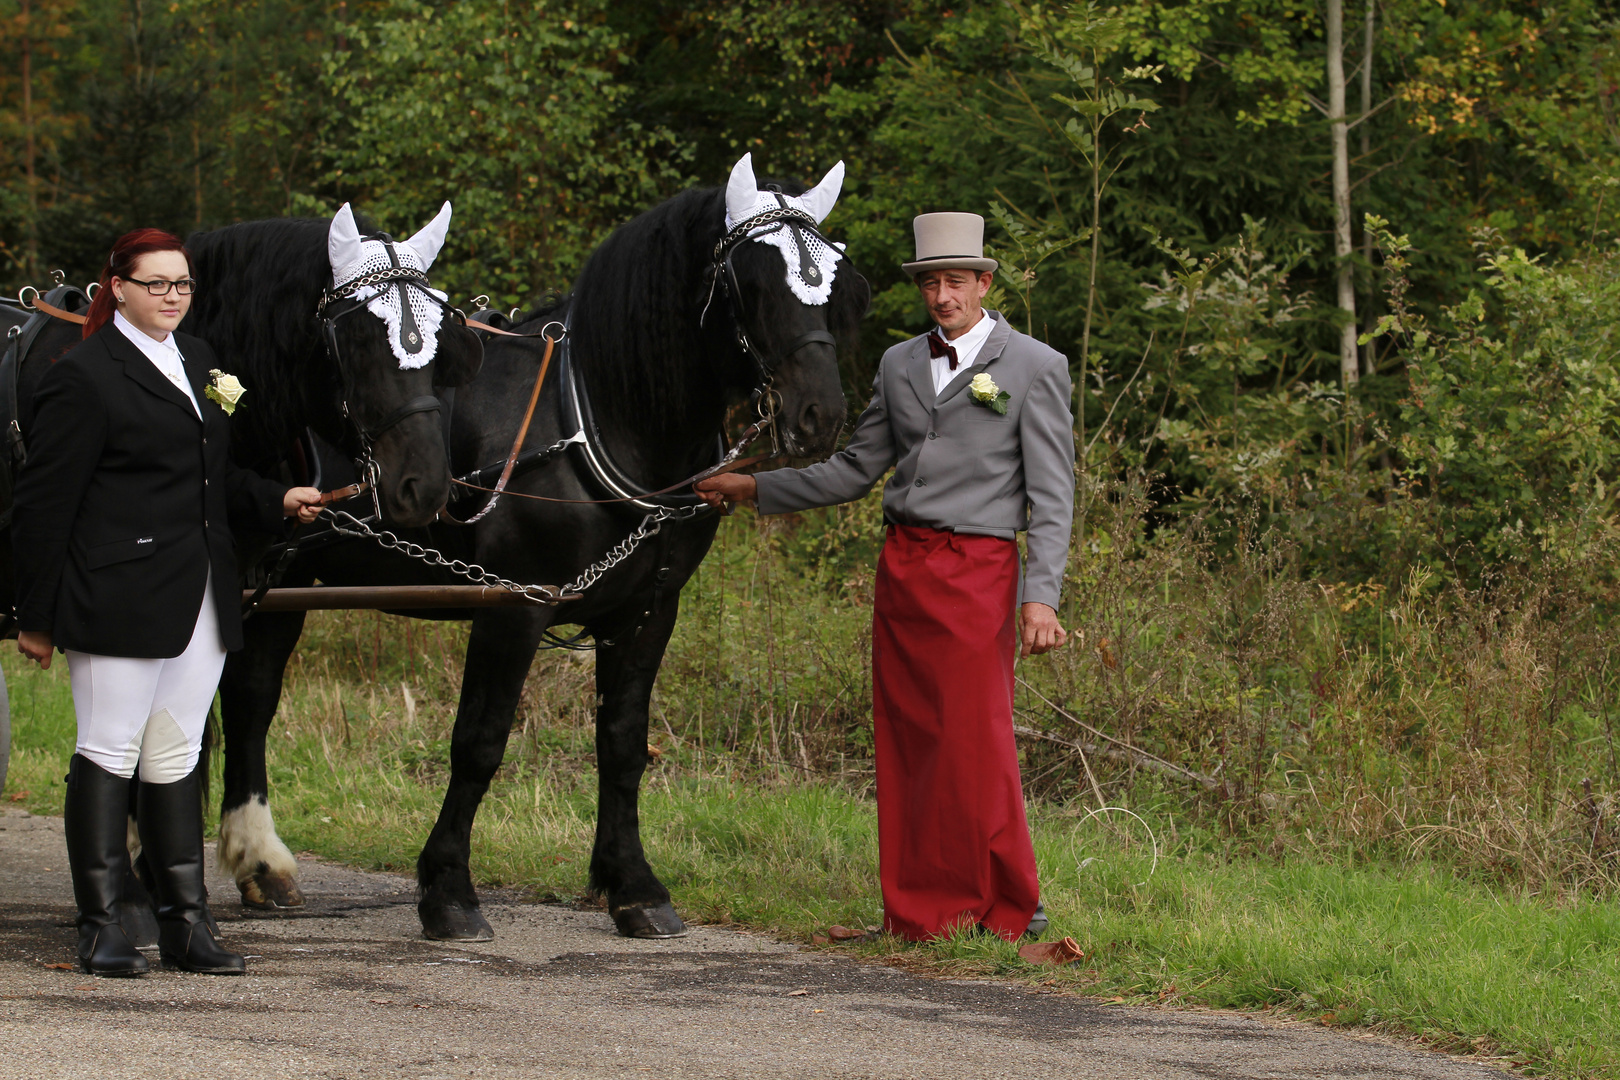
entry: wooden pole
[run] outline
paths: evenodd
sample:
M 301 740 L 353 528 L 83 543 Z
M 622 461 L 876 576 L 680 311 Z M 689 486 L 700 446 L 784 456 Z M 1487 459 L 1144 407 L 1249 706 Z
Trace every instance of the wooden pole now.
M 270 611 L 348 610 L 406 610 L 511 606 L 547 606 L 523 594 L 503 589 L 474 586 L 363 586 L 351 587 L 278 588 L 267 591 L 255 610 Z M 254 595 L 253 590 L 244 590 L 242 600 L 247 604 Z M 561 598 L 560 602 L 580 599 L 577 594 Z

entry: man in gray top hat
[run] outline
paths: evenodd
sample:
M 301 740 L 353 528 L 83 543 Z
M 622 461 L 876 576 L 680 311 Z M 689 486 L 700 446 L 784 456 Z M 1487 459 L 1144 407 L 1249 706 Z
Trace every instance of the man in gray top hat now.
M 881 877 L 887 929 L 910 939 L 927 939 L 966 922 L 1010 939 L 1044 929 L 1034 857 L 1025 816 L 1012 723 L 1014 653 L 1039 654 L 1066 642 L 1057 614 L 1072 525 L 1074 445 L 1067 359 L 981 306 L 998 264 L 982 255 L 983 218 L 967 213 L 933 213 L 914 219 L 917 259 L 906 264 L 937 327 L 884 353 L 868 406 L 844 450 L 808 468 L 712 477 L 696 487 L 709 502 L 756 500 L 760 513 L 782 513 L 858 499 L 892 467 L 882 498 L 887 531 L 877 576 L 873 628 L 874 713 Z M 1020 604 L 1018 531 L 1028 531 Z

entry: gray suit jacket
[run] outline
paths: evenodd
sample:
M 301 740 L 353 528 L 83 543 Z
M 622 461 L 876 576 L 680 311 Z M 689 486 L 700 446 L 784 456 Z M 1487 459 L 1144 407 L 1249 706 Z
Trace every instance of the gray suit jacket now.
M 882 358 L 872 397 L 846 448 L 825 461 L 802 469 L 769 471 L 757 475 L 759 512 L 772 515 L 858 499 L 893 465 L 896 471 L 884 488 L 883 509 L 888 522 L 1012 538 L 1018 530 L 1029 530 L 1023 599 L 1058 607 L 1072 526 L 1075 455 L 1069 370 L 1065 356 L 1013 329 L 997 312 L 987 313 L 998 321 L 971 367 L 959 371 L 936 399 L 925 335 L 891 347 Z M 975 401 L 967 390 L 971 379 L 984 371 L 1010 396 L 1004 417 Z

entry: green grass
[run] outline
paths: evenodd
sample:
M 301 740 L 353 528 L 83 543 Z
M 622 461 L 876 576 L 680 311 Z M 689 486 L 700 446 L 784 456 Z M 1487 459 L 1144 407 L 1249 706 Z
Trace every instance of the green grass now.
M 1620 1077 L 1620 910 L 1612 901 L 1575 894 L 1553 901 L 1466 880 L 1431 864 L 1342 866 L 1315 859 L 1272 860 L 1223 854 L 1212 836 L 1191 833 L 1164 814 L 1145 816 L 1160 835 L 1156 867 L 1146 825 L 1122 814 L 1100 817 L 1037 807 L 1034 826 L 1045 899 L 1057 934 L 1073 936 L 1089 955 L 1079 964 L 1056 970 L 1031 968 L 1008 943 L 967 936 L 920 947 L 889 941 L 858 948 L 874 957 L 942 973 L 1016 977 L 1121 1000 L 1280 1010 L 1342 1026 L 1363 1025 L 1420 1036 L 1434 1046 L 1516 1062 L 1532 1073 L 1563 1077 Z M 755 927 L 801 941 L 830 924 L 871 925 L 879 917 L 873 804 L 841 787 L 786 780 L 782 774 L 728 773 L 725 761 L 674 747 L 648 775 L 643 806 L 645 846 L 684 914 L 698 921 Z M 317 684 L 295 682 L 272 745 L 274 804 L 283 835 L 293 847 L 366 867 L 408 870 L 439 806 L 446 757 L 440 705 L 404 709 L 403 695 L 347 688 L 341 703 Z M 577 727 L 522 731 L 477 820 L 474 872 L 481 884 L 517 886 L 539 896 L 578 897 L 584 890 L 596 795 L 586 734 Z M 73 742 L 65 668 L 39 674 L 7 656 L 16 744 L 5 800 L 40 813 L 60 813 L 61 780 Z

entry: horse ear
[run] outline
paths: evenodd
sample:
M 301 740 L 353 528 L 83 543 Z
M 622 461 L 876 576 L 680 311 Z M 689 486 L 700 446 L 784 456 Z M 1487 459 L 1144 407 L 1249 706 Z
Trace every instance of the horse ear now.
M 840 192 L 845 173 L 845 165 L 841 160 L 835 164 L 815 187 L 798 197 L 809 213 L 814 217 L 818 224 L 824 220 L 835 204 Z
M 734 225 L 748 217 L 759 196 L 759 190 L 751 161 L 751 153 L 747 153 L 734 165 L 726 189 L 726 209 L 729 222 Z
M 443 246 L 448 230 L 452 214 L 451 202 L 446 201 L 434 219 L 403 244 L 415 252 L 420 259 L 424 271 L 430 268 Z
M 345 202 L 334 217 L 329 228 L 328 245 L 329 260 L 335 281 L 341 281 L 347 270 L 363 260 L 361 239 L 350 204 Z

